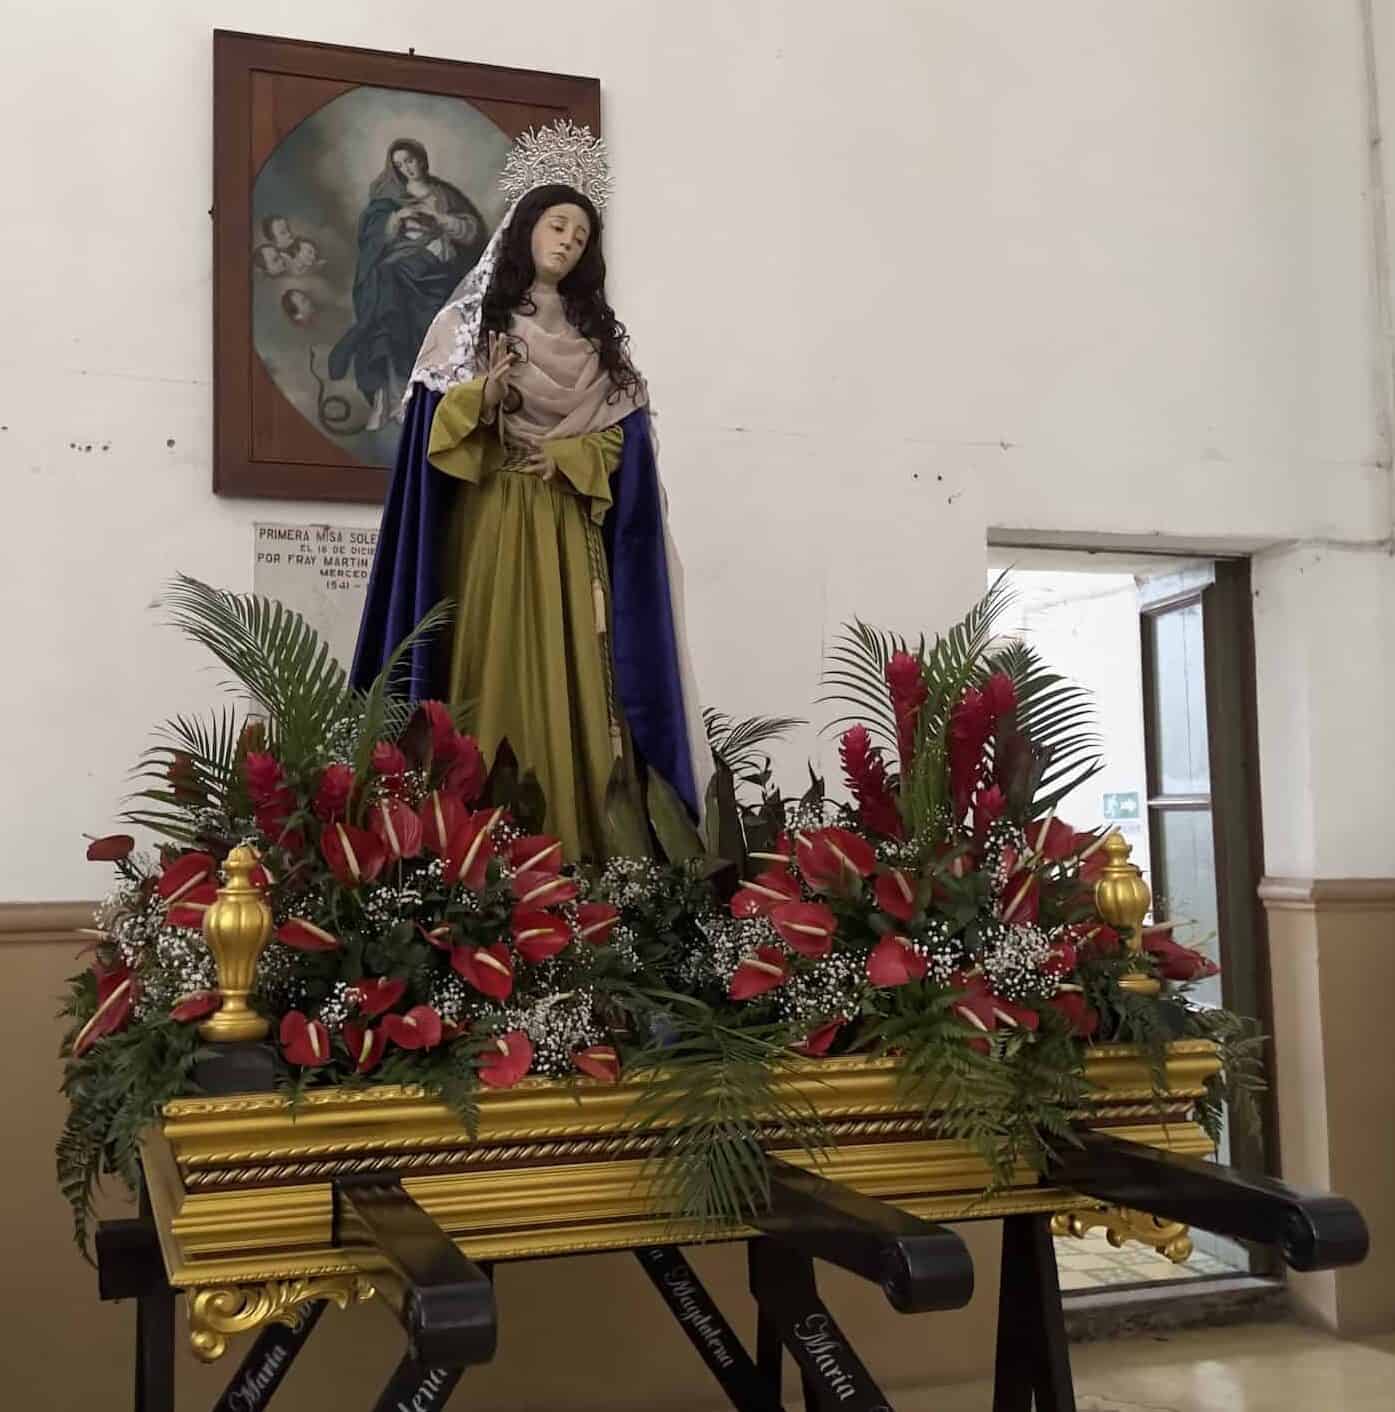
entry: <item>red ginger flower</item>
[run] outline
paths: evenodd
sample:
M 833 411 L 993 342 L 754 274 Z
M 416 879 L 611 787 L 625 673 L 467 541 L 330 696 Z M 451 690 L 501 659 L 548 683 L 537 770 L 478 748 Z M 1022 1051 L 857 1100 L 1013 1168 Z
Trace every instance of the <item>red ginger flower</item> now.
M 872 744 L 870 734 L 864 726 L 858 725 L 845 732 L 840 741 L 840 754 L 845 780 L 857 802 L 859 819 L 865 827 L 885 837 L 900 839 L 904 837 L 904 829 L 893 795 L 881 749 Z
M 783 984 L 789 975 L 789 964 L 784 954 L 775 946 L 760 946 L 738 964 L 729 984 L 729 996 L 732 1000 L 741 1001 L 753 998 Z
M 450 747 L 451 761 L 442 781 L 442 789 L 457 796 L 467 805 L 472 804 L 478 800 L 487 784 L 488 774 L 480 747 L 472 736 L 456 733 Z
M 486 1086 L 502 1089 L 512 1087 L 527 1074 L 533 1059 L 533 1044 L 524 1030 L 515 1030 L 493 1038 L 479 1060 L 479 1080 Z
M 432 758 L 435 763 L 442 764 L 449 762 L 454 756 L 458 735 L 449 707 L 439 700 L 427 700 L 419 703 L 417 715 L 426 722 L 430 734 Z
M 980 789 L 975 796 L 972 808 L 972 825 L 975 836 L 981 840 L 987 833 L 992 824 L 1002 817 L 1007 807 L 1007 799 L 1000 786 L 995 783 L 985 789 Z
M 914 750 L 921 709 L 928 698 L 928 689 L 924 682 L 920 660 L 909 652 L 897 651 L 886 666 L 886 678 L 896 723 L 900 764 L 903 775 L 909 770 Z
M 592 1045 L 574 1052 L 572 1056 L 573 1064 L 580 1072 L 605 1083 L 617 1083 L 620 1072 L 619 1055 L 613 1047 L 608 1045 Z
M 322 1022 L 310 1019 L 301 1011 L 290 1011 L 283 1017 L 279 1031 L 280 1044 L 287 1061 L 300 1067 L 316 1067 L 329 1061 L 331 1054 L 328 1030 Z
M 316 816 L 326 823 L 343 818 L 347 811 L 354 784 L 354 771 L 350 765 L 336 762 L 327 766 L 323 772 L 316 790 L 312 806 Z
M 280 762 L 267 752 L 248 752 L 243 763 L 243 773 L 249 796 L 254 806 L 260 807 L 269 803 L 285 783 L 284 772 Z
M 371 765 L 376 773 L 390 779 L 397 779 L 408 770 L 408 761 L 403 751 L 395 744 L 385 741 L 380 741 L 374 746 L 371 756 Z

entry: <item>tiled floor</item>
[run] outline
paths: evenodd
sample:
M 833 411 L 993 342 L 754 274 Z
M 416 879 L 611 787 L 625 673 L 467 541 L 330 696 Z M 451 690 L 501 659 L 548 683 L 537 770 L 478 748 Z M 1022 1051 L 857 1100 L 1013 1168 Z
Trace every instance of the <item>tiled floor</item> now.
M 1395 1335 L 1349 1343 L 1295 1324 L 1190 1331 L 1168 1336 L 1152 1336 L 1072 1347 L 1072 1362 L 1079 1412 L 1390 1412 L 1395 1406 Z M 993 1401 L 988 1383 L 974 1383 L 892 1395 L 897 1412 L 987 1412 Z
M 1121 1250 L 1110 1246 L 1102 1230 L 1093 1230 L 1082 1239 L 1067 1236 L 1055 1239 L 1055 1247 L 1062 1291 L 1081 1290 L 1150 1282 L 1193 1279 L 1205 1276 L 1237 1274 L 1235 1268 L 1203 1252 L 1195 1252 L 1185 1264 L 1177 1265 L 1147 1246 L 1130 1241 Z

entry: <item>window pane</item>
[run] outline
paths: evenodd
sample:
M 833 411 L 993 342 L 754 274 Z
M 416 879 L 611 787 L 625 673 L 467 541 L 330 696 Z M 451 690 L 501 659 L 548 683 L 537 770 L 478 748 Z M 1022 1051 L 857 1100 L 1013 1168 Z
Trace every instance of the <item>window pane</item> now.
M 1210 792 L 1201 604 L 1195 602 L 1144 616 L 1152 670 L 1152 699 L 1149 703 L 1152 729 L 1153 787 L 1160 794 L 1206 794 Z
M 1219 962 L 1218 915 L 1211 811 L 1207 809 L 1153 809 L 1153 847 L 1156 862 L 1154 916 L 1158 921 L 1176 921 L 1173 936 L 1179 943 L 1197 948 L 1213 960 Z M 1221 1004 L 1220 978 L 1203 980 L 1192 993 L 1203 1005 Z

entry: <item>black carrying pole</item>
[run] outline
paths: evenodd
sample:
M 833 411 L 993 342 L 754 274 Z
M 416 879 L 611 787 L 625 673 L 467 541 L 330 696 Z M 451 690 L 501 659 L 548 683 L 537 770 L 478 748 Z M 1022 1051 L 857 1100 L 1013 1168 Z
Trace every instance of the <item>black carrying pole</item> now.
M 264 1412 L 326 1309 L 326 1301 L 314 1300 L 301 1307 L 300 1316 L 294 1325 L 272 1323 L 263 1328 L 211 1412 Z
M 142 1182 L 138 1218 L 103 1222 L 98 1228 L 94 1242 L 97 1260 L 99 1296 L 102 1300 L 136 1299 L 136 1352 L 132 1404 L 135 1412 L 174 1412 L 174 1291 L 168 1284 L 147 1191 Z
M 1049 1216 L 1016 1215 L 1003 1220 L 1001 1270 L 995 1360 L 993 1412 L 1076 1412 L 1068 1346 Z

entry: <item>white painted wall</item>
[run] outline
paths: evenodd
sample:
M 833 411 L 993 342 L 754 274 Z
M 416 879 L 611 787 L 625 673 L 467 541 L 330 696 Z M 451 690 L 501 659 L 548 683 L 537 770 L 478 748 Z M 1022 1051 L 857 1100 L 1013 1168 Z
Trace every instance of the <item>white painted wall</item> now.
M 125 6 L 59 0 L 11 0 L 0 62 L 0 122 L 11 136 L 0 247 L 7 335 L 0 379 L 0 453 L 8 547 L 0 574 L 7 647 L 0 715 L 12 809 L 0 866 L 0 899 L 86 896 L 94 890 L 78 834 L 106 828 L 152 718 L 201 705 L 213 692 L 196 656 L 155 624 L 145 605 L 178 567 L 234 588 L 250 585 L 252 519 L 324 518 L 324 507 L 256 506 L 210 496 L 210 30 L 216 26 L 599 76 L 620 188 L 609 233 L 614 295 L 657 394 L 675 525 L 687 559 L 694 652 L 708 700 L 734 712 L 799 710 L 813 694 L 823 637 L 852 612 L 908 628 L 947 623 L 981 590 L 986 527 L 1255 542 L 1323 538 L 1370 545 L 1390 536 L 1390 476 L 1383 468 L 1363 96 L 1360 0 L 1055 0 L 722 1 L 534 0 L 527 6 L 168 0 Z M 333 518 L 363 524 L 371 513 L 344 507 Z

